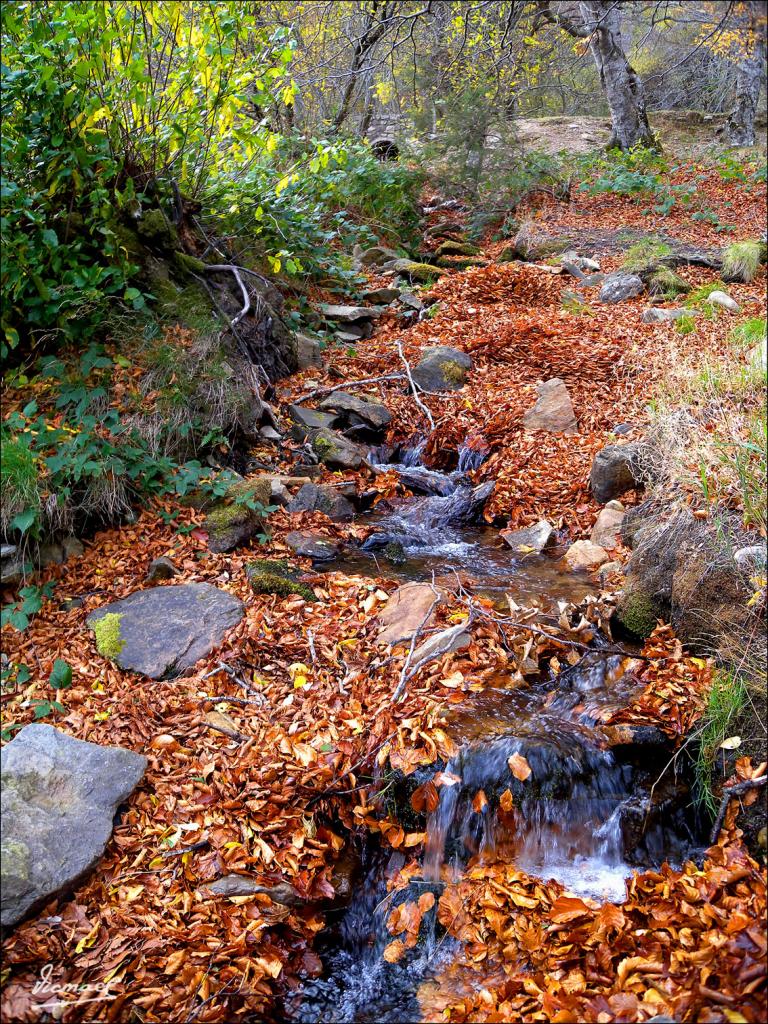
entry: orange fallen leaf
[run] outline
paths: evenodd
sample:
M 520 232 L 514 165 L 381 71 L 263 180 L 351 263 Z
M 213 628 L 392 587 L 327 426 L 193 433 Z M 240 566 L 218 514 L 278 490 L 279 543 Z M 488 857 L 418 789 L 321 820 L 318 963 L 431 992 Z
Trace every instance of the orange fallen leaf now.
M 508 760 L 508 765 L 514 777 L 520 781 L 525 781 L 531 774 L 531 769 L 526 759 L 518 753 L 513 753 Z

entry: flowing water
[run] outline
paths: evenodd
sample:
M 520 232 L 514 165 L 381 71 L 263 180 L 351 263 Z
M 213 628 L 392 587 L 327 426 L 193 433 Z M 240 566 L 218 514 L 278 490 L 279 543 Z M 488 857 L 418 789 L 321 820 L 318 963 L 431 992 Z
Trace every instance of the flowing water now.
M 621 902 L 631 870 L 685 859 L 694 845 L 685 787 L 666 776 L 658 782 L 669 753 L 663 748 L 612 747 L 600 724 L 610 712 L 626 705 L 642 687 L 635 674 L 639 662 L 604 647 L 598 637 L 595 648 L 552 680 L 543 679 L 511 690 L 491 685 L 454 709 L 446 727 L 460 750 L 449 763 L 426 770 L 423 782 L 440 767 L 460 781 L 439 787 L 439 803 L 426 822 L 427 839 L 421 874 L 405 892 L 388 893 L 387 882 L 403 863 L 402 855 L 365 850 L 362 876 L 350 907 L 331 925 L 320 948 L 324 969 L 322 977 L 306 982 L 285 1005 L 287 1021 L 418 1021 L 417 987 L 452 959 L 453 942 L 436 936 L 434 910 L 424 917 L 419 945 L 398 964 L 386 964 L 381 955 L 390 938 L 384 923 L 395 901 L 415 899 L 428 888 L 438 896 L 445 883 L 460 876 L 467 864 L 502 859 L 539 878 L 559 880 L 571 893 Z M 375 519 L 377 540 L 333 568 L 405 579 L 436 580 L 455 586 L 457 577 L 474 592 L 548 608 L 563 600 L 577 601 L 594 588 L 589 580 L 561 570 L 556 557 L 515 558 L 493 531 L 475 525 L 484 497 L 466 476 L 482 461 L 476 450 L 462 450 L 456 471 L 446 475 L 423 469 L 418 451 L 404 454 L 393 467 L 426 494 L 403 502 Z M 395 567 L 377 562 L 382 546 L 395 541 L 401 546 L 405 559 Z M 530 769 L 530 776 L 521 782 L 510 769 L 510 759 Z M 507 788 L 514 799 L 504 812 L 500 799 Z

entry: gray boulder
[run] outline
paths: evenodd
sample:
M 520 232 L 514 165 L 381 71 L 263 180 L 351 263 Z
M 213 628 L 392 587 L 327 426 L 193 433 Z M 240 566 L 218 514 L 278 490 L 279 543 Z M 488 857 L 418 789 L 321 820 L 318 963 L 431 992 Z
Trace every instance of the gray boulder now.
M 363 293 L 363 297 L 364 301 L 373 303 L 377 305 L 386 305 L 399 298 L 401 294 L 401 290 L 396 287 L 383 287 L 375 289 L 369 290 Z
M 577 433 L 577 423 L 572 403 L 565 383 L 560 378 L 553 378 L 537 386 L 538 397 L 534 406 L 527 410 L 523 417 L 523 424 L 527 430 L 543 430 L 571 435 Z
M 312 483 L 307 483 L 302 486 L 296 495 L 287 506 L 289 512 L 305 512 L 319 511 L 336 521 L 347 521 L 353 518 L 355 510 L 352 504 L 332 485 L 319 485 Z
M 147 571 L 146 582 L 153 582 L 157 580 L 167 580 L 178 574 L 178 571 L 171 559 L 165 556 L 161 556 L 151 561 Z
M 679 308 L 670 309 L 666 308 L 649 308 L 644 311 L 641 318 L 643 323 L 650 324 L 654 324 L 668 322 L 673 322 L 685 316 L 693 316 L 698 315 L 698 311 L 693 309 Z
M 590 486 L 595 499 L 601 503 L 605 503 L 636 487 L 641 479 L 639 467 L 639 450 L 637 445 L 629 444 L 625 445 L 610 445 L 598 452 L 593 461 L 590 473 Z
M 296 336 L 298 369 L 303 370 L 314 368 L 322 368 L 323 364 L 322 353 L 322 346 L 320 340 L 299 332 Z
M 641 278 L 636 274 L 616 273 L 608 276 L 603 283 L 599 295 L 600 301 L 606 304 L 615 304 L 636 296 L 642 293 L 645 287 Z
M 285 536 L 285 541 L 295 554 L 301 557 L 307 557 L 315 561 L 325 561 L 334 559 L 339 554 L 339 544 L 334 540 L 315 533 L 299 531 L 293 531 Z
M 379 307 L 363 306 L 320 304 L 318 308 L 325 319 L 338 323 L 350 324 L 374 319 L 380 316 L 382 311 Z
M 148 759 L 124 748 L 103 746 L 73 738 L 47 724 L 35 723 L 26 726 L 4 747 L 0 756 L 2 783 L 2 893 L 0 923 L 8 928 L 45 905 L 50 899 L 71 889 L 97 864 L 111 835 L 115 811 L 143 778 Z
M 469 355 L 451 347 L 440 346 L 425 349 L 419 362 L 412 372 L 413 378 L 417 385 L 427 392 L 442 392 L 459 390 L 465 385 L 467 373 L 471 368 L 472 362 Z
M 320 402 L 320 409 L 346 415 L 351 418 L 354 423 L 354 416 L 374 429 L 381 429 L 385 427 L 391 422 L 392 416 L 389 410 L 382 404 L 369 401 L 352 394 L 341 391 L 337 391 L 329 395 Z
M 138 672 L 153 679 L 171 678 L 183 674 L 220 644 L 227 631 L 240 621 L 244 613 L 242 602 L 231 594 L 205 583 L 191 583 L 182 585 L 162 586 L 131 594 L 126 598 L 99 608 L 88 617 L 87 623 L 95 633 L 97 648 L 102 655 L 112 659 L 123 669 Z
M 306 431 L 321 429 L 325 427 L 331 428 L 336 424 L 338 417 L 327 412 L 324 412 L 294 404 L 288 407 L 289 415 L 294 423 Z
M 23 578 L 24 572 L 24 559 L 22 558 L 16 545 L 8 544 L 3 544 L 0 548 L 0 583 L 7 584 L 13 584 L 18 582 Z
M 335 469 L 358 469 L 363 462 L 363 453 L 359 447 L 341 435 L 327 428 L 323 428 L 315 433 L 311 442 L 313 450 L 320 461 L 330 468 Z
M 229 487 L 224 501 L 217 504 L 209 511 L 204 524 L 204 529 L 207 533 L 209 549 L 215 553 L 222 553 L 233 549 L 245 543 L 262 530 L 266 509 L 272 506 L 272 476 L 264 475 L 238 481 Z

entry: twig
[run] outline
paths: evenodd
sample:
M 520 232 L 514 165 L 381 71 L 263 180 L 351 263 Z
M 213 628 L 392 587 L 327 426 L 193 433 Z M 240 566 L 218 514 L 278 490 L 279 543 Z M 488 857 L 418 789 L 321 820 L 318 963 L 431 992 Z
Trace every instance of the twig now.
M 398 684 L 393 694 L 393 703 L 397 703 L 403 697 L 406 685 L 411 676 L 408 674 L 410 665 L 416 645 L 417 640 L 421 637 L 426 626 L 430 619 L 435 608 L 440 602 L 441 596 L 434 583 L 434 572 L 433 579 L 430 585 L 435 597 L 426 614 L 412 636 L 406 658 L 403 666 Z
M 202 681 L 221 672 L 226 673 L 232 680 L 249 694 L 254 697 L 263 704 L 267 702 L 263 694 L 253 688 L 243 679 L 239 677 L 232 667 L 223 662 L 218 662 L 214 669 L 202 676 Z M 228 700 L 232 698 L 222 698 Z
M 332 393 L 338 390 L 348 390 L 354 387 L 380 382 L 407 378 L 405 373 L 392 373 L 355 381 L 349 381 L 336 385 L 328 387 L 317 388 L 298 397 L 295 401 L 298 404 L 319 396 Z
M 750 790 L 765 786 L 768 781 L 768 776 L 764 775 L 759 778 L 746 780 L 724 790 L 723 795 L 716 819 L 710 835 L 710 845 L 716 843 L 723 825 L 724 819 L 731 799 L 738 797 Z
M 243 742 L 251 738 L 237 731 L 208 722 L 203 722 L 203 726 L 206 728 L 220 733 L 239 742 Z
M 200 703 L 217 703 L 222 702 L 241 705 L 251 705 L 264 706 L 265 700 L 260 694 L 258 698 L 243 698 L 226 695 L 214 695 L 204 697 Z
M 435 431 L 435 422 L 430 410 L 419 397 L 418 390 L 418 386 L 413 378 L 410 366 L 403 352 L 401 340 L 397 340 L 398 353 L 405 367 L 408 380 L 416 403 L 425 415 L 430 425 L 431 430 Z
M 197 842 L 188 846 L 163 852 L 162 855 L 163 858 L 170 858 L 180 856 L 206 847 L 210 845 L 210 841 L 207 837 Z

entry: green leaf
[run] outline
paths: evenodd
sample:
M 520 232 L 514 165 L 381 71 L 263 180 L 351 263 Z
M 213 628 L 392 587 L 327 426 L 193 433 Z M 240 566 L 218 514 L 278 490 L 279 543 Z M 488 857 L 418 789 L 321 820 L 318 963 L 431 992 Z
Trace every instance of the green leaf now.
M 55 659 L 53 668 L 49 677 L 49 683 L 54 689 L 59 690 L 69 688 L 72 683 L 72 668 L 68 663 L 60 659 Z
M 29 508 L 15 516 L 11 522 L 11 529 L 17 529 L 23 534 L 34 524 L 37 518 L 37 510 L 33 508 Z

